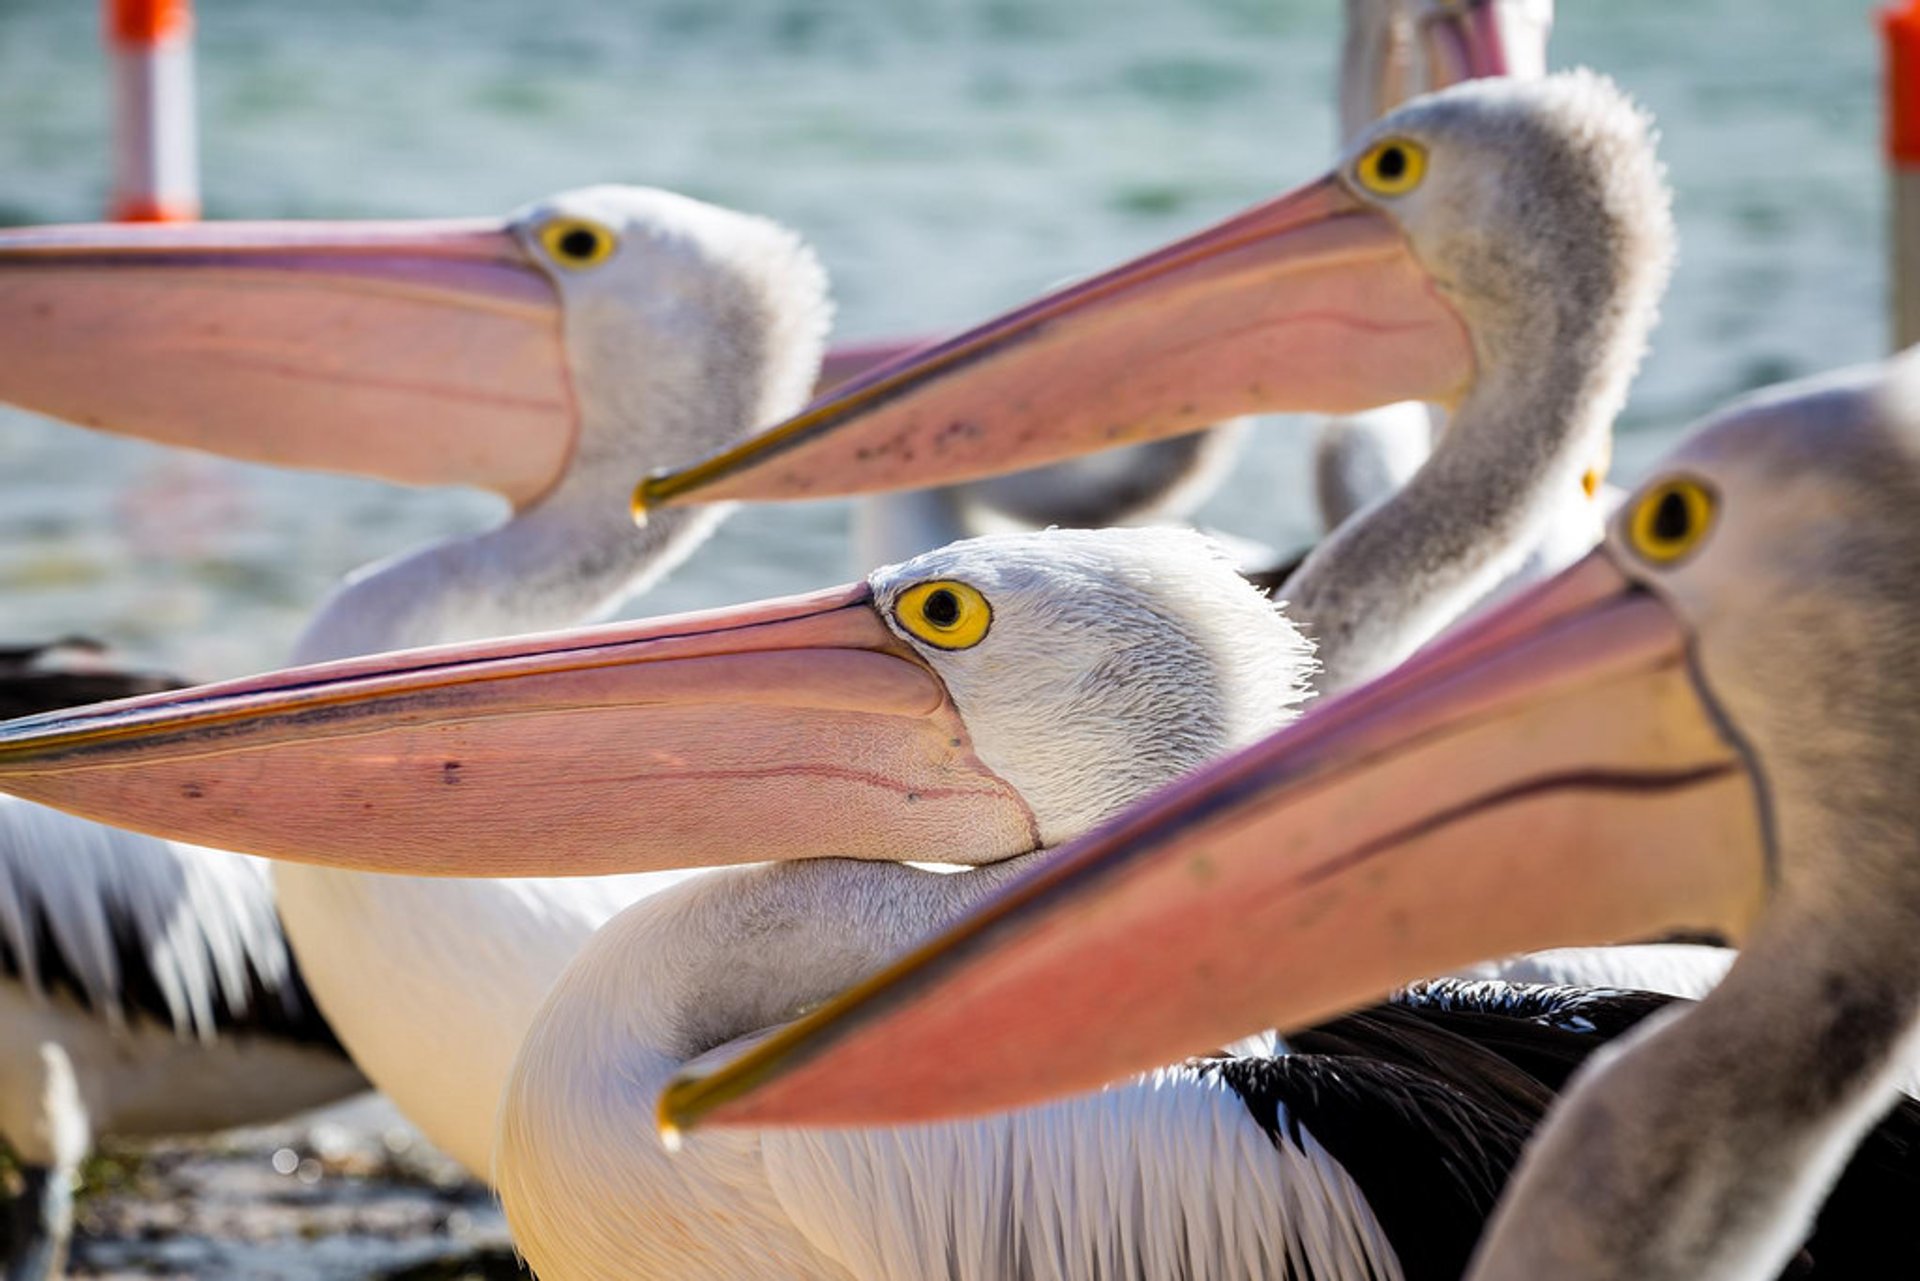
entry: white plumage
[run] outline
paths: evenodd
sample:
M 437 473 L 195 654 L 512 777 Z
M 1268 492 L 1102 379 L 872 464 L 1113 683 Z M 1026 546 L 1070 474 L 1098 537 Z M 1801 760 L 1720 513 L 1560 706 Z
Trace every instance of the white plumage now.
M 0 950 L 12 972 L 37 999 L 79 998 L 116 1030 L 124 1030 L 133 1019 L 157 1017 L 179 1036 L 211 1043 L 224 1026 L 299 1024 L 310 1016 L 274 912 L 266 862 L 244 856 L 179 846 L 5 797 L 0 799 Z M 137 1007 L 129 988 L 150 983 L 153 995 Z
M 90 823 L 22 801 L 0 797 L 0 1067 L 0 1133 L 30 1170 L 29 1184 L 45 1201 L 35 1208 L 48 1257 L 57 1258 L 68 1223 L 67 1185 L 97 1135 L 138 1136 L 210 1130 L 269 1119 L 344 1096 L 366 1085 L 314 1009 L 291 960 L 275 914 L 266 863 L 244 856 L 180 845 Z M 31 1253 L 20 1266 L 38 1266 Z

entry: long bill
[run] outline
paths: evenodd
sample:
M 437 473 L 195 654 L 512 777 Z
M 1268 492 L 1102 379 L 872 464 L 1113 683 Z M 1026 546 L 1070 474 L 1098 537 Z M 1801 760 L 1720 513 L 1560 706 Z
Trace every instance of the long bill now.
M 638 512 L 673 503 L 823 497 L 961 482 L 1196 430 L 1242 413 L 1285 410 L 1342 413 L 1406 398 L 1452 403 L 1471 382 L 1475 362 L 1465 325 L 1418 263 L 1398 226 L 1331 175 L 1177 243 L 1028 304 L 969 332 L 882 366 L 737 448 L 684 468 L 652 474 L 635 491 Z
M 76 225 L 0 230 L 0 400 L 88 426 L 253 462 L 366 476 L 411 485 L 465 485 L 494 491 L 525 507 L 551 488 L 572 460 L 580 418 L 564 336 L 564 302 L 547 272 L 506 221 L 478 219 L 398 222 L 214 222 L 186 225 Z M 821 390 L 924 345 L 919 339 L 869 342 L 833 350 L 822 367 Z
M 675 1080 L 661 1101 L 662 1126 L 897 1123 L 1000 1110 L 1094 1087 L 1268 1027 L 1295 1028 L 1377 998 L 1404 982 L 1483 958 L 1546 946 L 1612 943 L 1674 929 L 1717 929 L 1737 939 L 1759 911 L 1772 877 L 1759 788 L 1692 666 L 1686 632 L 1667 607 L 1599 554 L 1376 682 L 1314 711 L 1283 732 L 1171 786 L 1093 834 L 892 968 L 728 1062 Z
M 0 239 L 0 400 L 86 425 L 255 462 L 364 475 L 408 484 L 477 486 L 528 503 L 554 483 L 572 456 L 575 424 L 558 294 L 509 228 L 497 220 L 429 222 L 215 222 L 187 225 L 81 225 L 9 230 Z
M 1020 795 L 979 761 L 939 676 L 888 630 L 863 586 L 710 613 L 349 660 L 0 724 L 0 791 L 159 836 L 280 858 L 370 871 L 477 876 L 601 874 L 815 856 L 990 861 L 1037 847 L 1036 821 Z

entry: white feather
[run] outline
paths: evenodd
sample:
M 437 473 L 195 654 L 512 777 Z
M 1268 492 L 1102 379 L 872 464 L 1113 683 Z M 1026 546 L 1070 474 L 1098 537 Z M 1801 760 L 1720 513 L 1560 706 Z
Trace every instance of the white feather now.
M 79 982 L 83 1000 L 118 1029 L 128 1024 L 122 952 L 136 955 L 164 1000 L 166 1018 L 176 1036 L 212 1042 L 219 1017 L 242 1020 L 254 1009 L 254 988 L 289 1011 L 302 1003 L 262 861 L 227 852 L 182 845 L 99 825 L 10 797 L 0 797 L 0 946 L 37 999 L 50 999 L 38 958 L 48 948 Z

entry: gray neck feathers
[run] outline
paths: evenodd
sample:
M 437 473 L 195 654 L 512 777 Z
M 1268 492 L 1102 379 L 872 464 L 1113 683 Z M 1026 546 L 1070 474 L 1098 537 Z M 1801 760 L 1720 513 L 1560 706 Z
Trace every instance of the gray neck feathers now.
M 1461 314 L 1472 334 L 1478 374 L 1425 464 L 1404 489 L 1341 527 L 1318 548 L 1280 592 L 1293 616 L 1319 645 L 1321 692 L 1334 691 L 1382 672 L 1431 638 L 1516 566 L 1556 505 L 1576 498 L 1581 472 L 1597 461 L 1652 328 L 1671 261 L 1672 230 L 1665 189 L 1640 117 L 1592 78 L 1560 77 L 1534 113 L 1503 116 L 1501 127 L 1519 138 L 1505 150 L 1509 163 L 1439 197 L 1431 226 L 1412 235 L 1416 253 Z M 1427 100 L 1429 123 L 1444 136 L 1456 114 L 1485 129 L 1474 92 Z M 1599 120 L 1580 130 L 1557 118 L 1569 110 L 1587 110 Z M 1581 98 L 1598 96 L 1606 109 L 1581 108 Z M 1517 88 L 1493 88 L 1478 96 L 1519 93 Z
M 1311 555 L 1282 591 L 1290 615 L 1315 640 L 1321 668 L 1316 684 L 1323 694 L 1363 681 L 1406 658 L 1515 567 L 1557 502 L 1577 493 L 1581 472 L 1597 454 L 1619 400 L 1619 391 L 1596 396 L 1592 378 L 1584 378 L 1571 345 L 1541 366 L 1527 361 L 1483 376 L 1456 413 L 1434 453 L 1405 487 L 1336 530 Z

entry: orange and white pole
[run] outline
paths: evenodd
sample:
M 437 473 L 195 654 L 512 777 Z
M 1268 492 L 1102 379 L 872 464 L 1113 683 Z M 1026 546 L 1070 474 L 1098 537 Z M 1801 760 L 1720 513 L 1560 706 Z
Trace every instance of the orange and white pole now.
M 1882 10 L 1879 15 L 1885 46 L 1885 141 L 1891 188 L 1891 242 L 1893 333 L 1896 351 L 1920 343 L 1920 0 L 1907 0 L 1905 4 Z
M 191 33 L 191 0 L 104 0 L 106 33 L 112 67 L 114 138 L 111 218 L 121 221 L 155 222 L 190 221 L 198 217 L 200 207 Z

